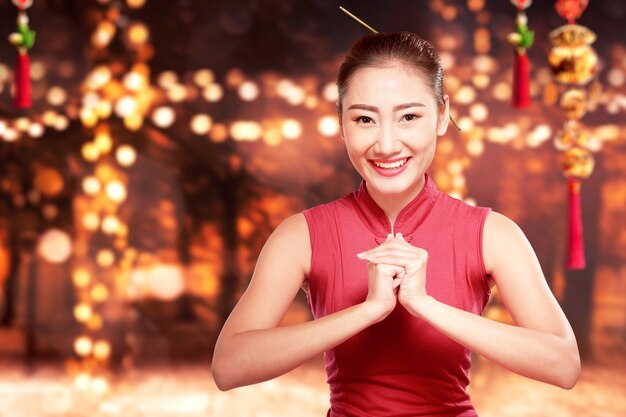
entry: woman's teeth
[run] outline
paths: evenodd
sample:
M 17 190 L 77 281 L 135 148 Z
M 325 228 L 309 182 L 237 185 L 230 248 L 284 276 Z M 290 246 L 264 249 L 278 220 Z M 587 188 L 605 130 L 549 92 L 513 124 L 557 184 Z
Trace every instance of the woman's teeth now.
M 382 162 L 373 161 L 374 164 L 378 167 L 385 169 L 393 169 L 398 168 L 402 166 L 407 162 L 408 158 L 407 158 L 393 162 L 388 163 Z

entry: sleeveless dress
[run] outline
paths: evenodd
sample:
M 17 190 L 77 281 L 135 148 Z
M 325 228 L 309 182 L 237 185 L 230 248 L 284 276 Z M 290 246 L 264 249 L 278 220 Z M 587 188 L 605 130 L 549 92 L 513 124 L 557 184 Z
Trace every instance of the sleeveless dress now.
M 382 321 L 367 328 L 323 354 L 330 390 L 330 407 L 327 417 L 357 416 L 396 417 L 434 416 L 477 417 L 466 390 L 471 360 L 470 351 L 446 336 L 424 321 L 412 315 L 398 304 L 393 312 Z M 393 228 L 395 233 L 400 232 L 410 244 L 425 249 L 429 255 L 426 286 L 427 293 L 440 302 L 479 315 L 489 300 L 490 292 L 482 255 L 482 228 L 490 209 L 472 206 L 439 191 L 427 173 L 425 185 L 418 195 L 399 214 Z M 359 189 L 342 198 L 304 211 L 310 234 L 312 253 L 307 299 L 313 315 L 316 319 L 362 302 L 366 299 L 368 288 L 367 263 L 357 258 L 356 254 L 370 249 L 385 241 L 392 228 L 388 218 L 367 192 L 366 183 L 362 182 Z

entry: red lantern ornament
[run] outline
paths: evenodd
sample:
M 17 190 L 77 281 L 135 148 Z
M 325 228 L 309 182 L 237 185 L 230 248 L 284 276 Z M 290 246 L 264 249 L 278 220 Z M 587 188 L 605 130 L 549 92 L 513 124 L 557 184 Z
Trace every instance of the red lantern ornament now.
M 31 82 L 30 77 L 30 63 L 28 51 L 34 45 L 35 39 L 35 32 L 30 30 L 28 17 L 25 10 L 32 6 L 33 0 L 12 0 L 12 3 L 18 8 L 17 25 L 16 31 L 9 36 L 9 42 L 17 48 L 16 63 L 14 73 L 15 94 L 14 97 L 14 106 L 19 109 L 26 109 L 32 106 Z
M 588 5 L 588 0 L 557 0 L 555 6 L 557 13 L 563 18 L 568 21 L 568 24 L 574 24 L 575 20 L 579 18 Z
M 516 19 L 516 25 L 515 32 L 510 33 L 507 37 L 508 42 L 514 46 L 515 50 L 512 95 L 512 106 L 516 108 L 526 108 L 531 105 L 530 94 L 530 65 L 526 50 L 532 46 L 534 39 L 534 32 L 529 30 L 527 23 L 527 18 L 524 10 L 531 6 L 532 0 L 511 0 L 511 3 L 517 8 L 518 12 Z

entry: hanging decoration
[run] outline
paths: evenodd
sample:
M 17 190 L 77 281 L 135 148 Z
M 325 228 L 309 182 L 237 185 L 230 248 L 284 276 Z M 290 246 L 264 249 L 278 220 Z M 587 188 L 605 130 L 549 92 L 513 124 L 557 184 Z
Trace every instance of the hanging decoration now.
M 30 76 L 30 62 L 28 51 L 33 47 L 35 40 L 35 32 L 30 29 L 29 25 L 29 21 L 26 10 L 32 6 L 33 0 L 12 0 L 12 3 L 18 8 L 17 25 L 16 32 L 9 35 L 9 42 L 14 45 L 17 49 L 16 61 L 14 73 L 14 106 L 18 109 L 29 109 L 32 105 L 31 83 Z
M 534 39 L 534 32 L 529 29 L 527 23 L 527 17 L 524 11 L 531 5 L 532 0 L 511 0 L 511 3 L 517 8 L 516 27 L 514 32 L 510 33 L 507 37 L 508 42 L 515 47 L 515 56 L 513 76 L 512 95 L 512 106 L 516 108 L 525 108 L 530 107 L 531 103 L 530 96 L 530 63 L 527 54 L 527 50 L 532 46 Z
M 586 265 L 584 247 L 580 193 L 582 180 L 590 176 L 594 167 L 594 158 L 591 151 L 592 138 L 580 120 L 585 116 L 587 108 L 587 96 L 582 87 L 587 84 L 596 76 L 598 69 L 598 56 L 591 46 L 597 36 L 586 27 L 575 24 L 575 20 L 578 19 L 588 4 L 588 0 L 556 0 L 556 12 L 569 23 L 552 31 L 549 36 L 552 47 L 548 59 L 555 80 L 567 88 L 561 98 L 560 105 L 567 117 L 563 127 L 557 134 L 555 141 L 556 148 L 564 153 L 561 156 L 561 168 L 568 181 L 568 242 L 567 265 L 568 269 L 584 269 Z

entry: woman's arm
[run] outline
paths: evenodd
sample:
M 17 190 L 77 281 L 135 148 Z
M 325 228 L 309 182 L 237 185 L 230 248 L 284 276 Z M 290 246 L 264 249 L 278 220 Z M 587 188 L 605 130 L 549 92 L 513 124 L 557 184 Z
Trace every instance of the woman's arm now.
M 396 298 L 393 287 L 393 275 L 398 272 L 387 266 L 387 280 L 381 272 L 374 291 L 370 280 L 370 291 L 365 302 L 316 320 L 301 324 L 278 327 L 285 313 L 301 286 L 310 268 L 311 251 L 308 228 L 304 215 L 300 213 L 289 218 L 278 227 L 266 243 L 259 257 L 254 274 L 248 288 L 226 322 L 217 341 L 212 363 L 213 377 L 219 389 L 224 390 L 269 380 L 292 370 L 312 357 L 341 343 L 362 330 L 385 317 L 395 306 Z
M 498 213 L 491 212 L 486 221 L 483 234 L 483 252 L 486 268 L 495 281 L 504 303 L 515 322 L 515 326 L 494 321 L 447 305 L 426 294 L 425 290 L 427 255 L 424 250 L 410 246 L 401 236 L 367 253 L 364 257 L 371 262 L 393 264 L 403 266 L 406 271 L 399 293 L 400 302 L 414 315 L 423 319 L 449 337 L 473 351 L 518 374 L 570 390 L 578 379 L 581 370 L 579 354 L 575 336 L 565 316 L 547 284 L 534 251 L 523 233 L 515 223 Z

